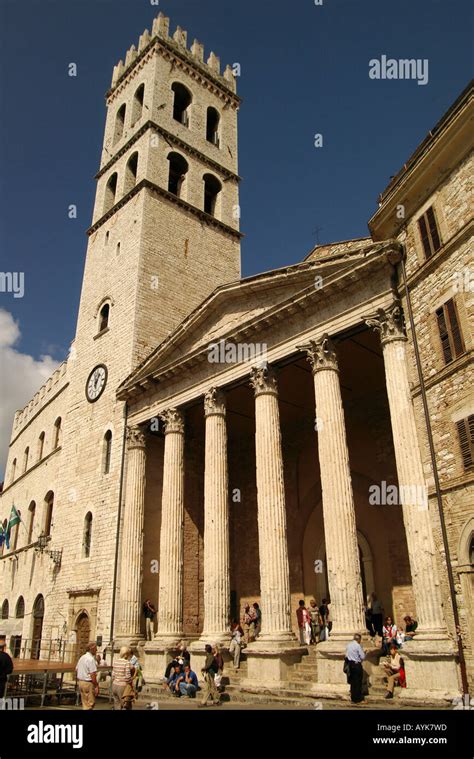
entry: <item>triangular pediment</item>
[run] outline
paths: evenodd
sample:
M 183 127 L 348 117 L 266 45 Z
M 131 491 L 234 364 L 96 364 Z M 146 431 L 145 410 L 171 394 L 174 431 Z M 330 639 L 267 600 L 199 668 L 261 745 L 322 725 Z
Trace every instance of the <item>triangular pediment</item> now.
M 264 320 L 277 311 L 284 313 L 285 308 L 290 313 L 292 302 L 306 294 L 310 296 L 316 289 L 335 277 L 343 275 L 369 256 L 380 251 L 382 243 L 374 244 L 369 241 L 363 247 L 358 239 L 351 251 L 349 243 L 345 243 L 343 252 L 336 244 L 333 252 L 330 246 L 326 246 L 326 255 L 315 260 L 308 259 L 302 263 L 250 277 L 219 287 L 188 316 L 145 360 L 125 381 L 119 389 L 119 394 L 124 390 L 158 375 L 175 361 L 182 360 L 184 356 L 192 354 L 220 340 L 230 340 L 235 333 L 245 334 L 247 326 L 250 332 L 255 322 Z

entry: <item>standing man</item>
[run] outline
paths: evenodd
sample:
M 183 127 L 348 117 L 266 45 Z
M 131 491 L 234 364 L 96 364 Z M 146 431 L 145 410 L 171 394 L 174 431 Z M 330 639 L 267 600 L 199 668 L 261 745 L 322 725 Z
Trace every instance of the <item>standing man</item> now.
M 376 634 L 380 637 L 383 637 L 383 607 L 375 592 L 371 593 L 371 604 L 370 602 L 372 624 Z
M 243 620 L 244 636 L 245 642 L 247 645 L 255 639 L 255 626 L 256 618 L 255 609 L 248 604 L 250 603 L 246 603 L 244 609 Z
M 217 664 L 214 658 L 211 645 L 207 644 L 205 647 L 206 655 L 205 663 L 201 671 L 204 675 L 205 687 L 203 693 L 203 700 L 197 707 L 206 707 L 209 698 L 215 706 L 221 706 L 220 696 L 216 688 L 214 680 L 217 669 Z
M 345 657 L 349 665 L 349 673 L 348 677 L 350 685 L 351 701 L 354 703 L 367 703 L 362 695 L 363 669 L 362 663 L 365 658 L 365 654 L 360 644 L 362 635 L 355 633 L 353 640 L 347 645 Z
M 7 677 L 13 672 L 13 662 L 10 656 L 6 651 L 6 638 L 2 636 L 0 639 L 0 698 L 4 697 L 5 690 L 7 681 Z
M 99 688 L 97 678 L 97 663 L 96 661 L 97 647 L 96 643 L 89 643 L 85 654 L 81 656 L 77 664 L 76 669 L 77 679 L 81 696 L 82 706 L 84 710 L 92 710 L 95 704 L 95 700 L 99 692 Z
M 146 599 L 143 605 L 143 612 L 145 617 L 146 625 L 146 640 L 153 640 L 154 630 L 154 618 L 157 611 L 150 599 Z

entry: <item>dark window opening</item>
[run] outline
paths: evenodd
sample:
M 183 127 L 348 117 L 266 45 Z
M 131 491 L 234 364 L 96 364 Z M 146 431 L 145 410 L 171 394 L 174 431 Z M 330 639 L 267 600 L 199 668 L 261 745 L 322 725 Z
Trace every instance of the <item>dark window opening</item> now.
M 180 198 L 184 180 L 189 167 L 185 159 L 179 153 L 170 153 L 168 157 L 169 165 L 169 174 L 168 191 Z
M 108 212 L 113 206 L 115 202 L 116 193 L 117 187 L 117 182 L 118 178 L 117 173 L 114 173 L 109 179 L 106 186 L 105 195 L 104 210 L 104 214 Z
M 216 211 L 217 200 L 222 187 L 219 181 L 212 174 L 206 174 L 204 177 L 204 211 L 213 216 L 215 215 Z
M 189 128 L 189 117 L 188 108 L 192 101 L 192 96 L 188 89 L 179 83 L 173 83 L 172 88 L 174 93 L 173 112 L 173 118 L 185 126 Z
M 207 112 L 206 138 L 206 140 L 219 147 L 219 139 L 218 130 L 219 126 L 220 118 L 218 111 L 212 107 L 208 107 Z
M 126 166 L 125 179 L 125 184 L 124 191 L 126 195 L 131 189 L 132 190 L 136 183 L 137 172 L 138 162 L 138 154 L 137 152 L 132 155 L 128 161 Z
M 109 429 L 104 436 L 104 473 L 107 474 L 110 472 L 111 455 L 112 447 L 112 433 Z
M 102 306 L 99 315 L 99 333 L 106 329 L 108 326 L 110 309 L 110 305 L 107 303 Z
M 83 554 L 84 558 L 88 558 L 90 555 L 91 544 L 92 530 L 92 516 L 91 512 L 88 512 L 85 518 L 84 523 L 83 548 Z
M 143 110 L 145 85 L 141 84 L 136 91 L 134 96 L 132 110 L 132 125 L 134 124 L 141 118 Z
M 124 103 L 119 109 L 116 116 L 114 135 L 114 144 L 120 140 L 123 135 L 124 129 L 126 110 L 126 106 Z

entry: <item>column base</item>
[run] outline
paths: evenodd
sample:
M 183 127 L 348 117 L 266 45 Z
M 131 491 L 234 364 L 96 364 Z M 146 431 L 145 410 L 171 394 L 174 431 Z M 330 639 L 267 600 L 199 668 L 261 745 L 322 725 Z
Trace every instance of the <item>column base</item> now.
M 241 681 L 243 686 L 255 687 L 280 688 L 286 682 L 294 664 L 299 663 L 307 650 L 307 646 L 301 646 L 294 638 L 285 645 L 283 641 L 265 641 L 259 638 L 255 643 L 249 644 L 245 650 L 247 662 L 247 677 Z
M 121 633 L 115 637 L 114 642 L 114 648 L 115 652 L 124 646 L 128 646 L 134 648 L 141 646 L 146 642 L 145 637 L 142 633 L 136 634 L 123 634 Z

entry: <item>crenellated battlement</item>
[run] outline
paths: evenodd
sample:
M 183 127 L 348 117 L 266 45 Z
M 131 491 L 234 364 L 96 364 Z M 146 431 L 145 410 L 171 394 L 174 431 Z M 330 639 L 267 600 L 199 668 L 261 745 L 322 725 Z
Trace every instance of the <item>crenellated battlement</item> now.
M 50 399 L 62 385 L 67 373 L 67 359 L 57 368 L 24 408 L 16 411 L 14 416 L 13 429 L 14 434 L 36 414 Z
M 120 81 L 128 72 L 138 58 L 154 43 L 163 44 L 169 50 L 174 50 L 178 55 L 186 57 L 187 61 L 212 78 L 218 80 L 221 85 L 235 93 L 236 89 L 236 80 L 231 66 L 227 65 L 222 75 L 220 59 L 212 50 L 205 62 L 205 56 L 204 45 L 195 39 L 189 49 L 187 45 L 187 32 L 178 25 L 172 37 L 170 33 L 170 19 L 160 12 L 153 22 L 151 34 L 147 28 L 139 38 L 138 48 L 133 44 L 126 53 L 125 62 L 121 61 L 114 67 L 111 86 L 113 90 Z

